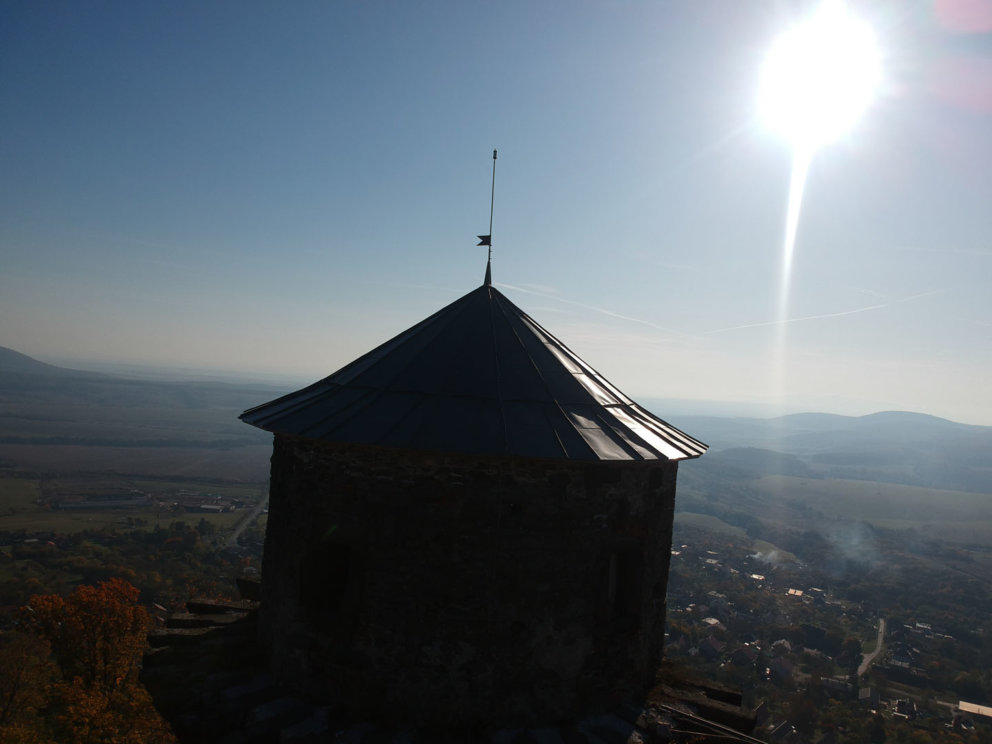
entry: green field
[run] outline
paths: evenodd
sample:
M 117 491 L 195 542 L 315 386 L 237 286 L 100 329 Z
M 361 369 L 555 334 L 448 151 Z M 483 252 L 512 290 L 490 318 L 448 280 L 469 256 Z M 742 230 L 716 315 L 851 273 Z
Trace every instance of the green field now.
M 160 447 L 132 447 L 89 445 L 29 444 L 0 444 L 0 473 L 15 476 L 26 473 L 53 476 L 73 474 L 89 477 L 96 474 L 140 478 L 197 479 L 205 481 L 257 483 L 267 481 L 272 450 L 271 443 L 230 448 Z
M 267 435 L 237 420 L 239 410 L 219 407 L 197 408 L 138 406 L 114 406 L 65 403 L 53 404 L 33 401 L 29 403 L 5 402 L 0 420 L 0 441 L 11 443 L 81 443 L 131 446 L 137 444 L 149 444 L 183 446 L 216 446 L 264 443 Z
M 188 512 L 168 508 L 146 507 L 60 510 L 50 508 L 39 503 L 40 496 L 70 496 L 74 493 L 118 492 L 122 489 L 137 489 L 166 501 L 182 491 L 225 499 L 241 499 L 253 505 L 266 496 L 265 484 L 220 484 L 207 481 L 88 478 L 74 476 L 58 479 L 0 478 L 0 531 L 52 532 L 66 534 L 88 530 L 131 529 L 136 522 L 145 530 L 179 521 L 195 524 L 204 519 L 222 531 L 232 530 L 248 514 L 245 509 L 217 514 Z
M 173 522 L 181 521 L 195 526 L 202 519 L 213 524 L 220 531 L 230 531 L 247 515 L 247 509 L 219 514 L 188 513 L 149 509 L 118 509 L 114 510 L 45 511 L 26 512 L 0 518 L 0 531 L 50 532 L 61 534 L 71 534 L 91 530 L 131 529 L 128 518 L 145 520 L 140 529 L 153 529 L 157 527 L 167 527 Z
M 41 493 L 39 480 L 20 478 L 5 478 L 0 480 L 0 519 L 23 513 L 37 510 L 37 503 Z
M 883 528 L 900 530 L 913 528 L 930 537 L 961 544 L 992 545 L 992 494 L 930 489 L 913 486 L 876 482 L 769 475 L 750 482 L 750 489 L 766 499 L 769 509 L 765 517 L 775 521 L 775 504 L 798 503 L 830 520 L 864 521 Z
M 744 529 L 727 523 L 714 516 L 690 512 L 679 512 L 674 515 L 676 524 L 695 528 L 709 532 L 731 535 L 751 544 L 752 549 L 760 553 L 770 553 L 777 550 L 785 560 L 796 560 L 794 555 L 769 542 L 762 540 L 755 540 L 748 537 Z
M 693 527 L 710 532 L 732 535 L 741 538 L 746 538 L 746 533 L 742 528 L 731 525 L 716 517 L 709 515 L 690 512 L 677 512 L 675 515 L 675 522 L 682 525 Z

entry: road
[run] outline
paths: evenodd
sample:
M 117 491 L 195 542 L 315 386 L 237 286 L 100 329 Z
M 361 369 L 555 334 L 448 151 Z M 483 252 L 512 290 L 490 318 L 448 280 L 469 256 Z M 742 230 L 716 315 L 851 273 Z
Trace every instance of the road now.
M 257 519 L 259 515 L 268 505 L 268 498 L 264 498 L 253 508 L 250 514 L 240 521 L 232 534 L 227 541 L 227 546 L 237 546 L 239 537 L 244 530 Z
M 875 659 L 883 649 L 884 645 L 884 636 L 886 624 L 886 620 L 882 617 L 879 622 L 877 641 L 874 651 L 864 656 L 862 662 L 858 668 L 858 676 L 864 675 Z

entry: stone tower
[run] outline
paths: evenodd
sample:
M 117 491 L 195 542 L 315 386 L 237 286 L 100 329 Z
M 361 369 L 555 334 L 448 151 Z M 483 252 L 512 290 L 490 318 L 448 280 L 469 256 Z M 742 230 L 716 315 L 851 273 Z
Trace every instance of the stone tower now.
M 494 288 L 487 268 L 485 284 L 314 385 L 244 412 L 243 421 L 275 433 L 259 630 L 278 678 L 342 706 L 350 714 L 444 728 L 542 724 L 585 715 L 618 699 L 639 695 L 649 686 L 660 663 L 678 460 L 699 457 L 707 447 L 638 406 Z

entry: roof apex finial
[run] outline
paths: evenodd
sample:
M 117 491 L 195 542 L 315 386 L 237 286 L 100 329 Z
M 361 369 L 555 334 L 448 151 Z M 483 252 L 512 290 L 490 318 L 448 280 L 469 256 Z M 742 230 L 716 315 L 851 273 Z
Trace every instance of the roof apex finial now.
M 478 235 L 479 241 L 478 246 L 488 246 L 488 255 L 484 286 L 491 286 L 491 268 L 492 246 L 492 233 L 495 181 L 495 171 L 497 155 L 497 150 L 493 149 L 493 158 L 492 181 L 489 233 L 485 235 Z

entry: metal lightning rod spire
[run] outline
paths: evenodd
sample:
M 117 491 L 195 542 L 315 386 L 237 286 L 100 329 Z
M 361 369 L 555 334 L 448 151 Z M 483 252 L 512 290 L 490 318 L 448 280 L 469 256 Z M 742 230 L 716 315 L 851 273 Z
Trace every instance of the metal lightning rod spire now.
M 490 239 L 489 244 L 488 261 L 491 261 L 491 257 L 492 241 L 491 242 L 494 207 L 495 177 L 495 172 L 497 156 L 497 150 L 494 148 L 493 155 L 492 182 L 491 189 L 491 204 L 489 230 Z
M 493 149 L 493 156 L 492 181 L 489 233 L 486 235 L 478 235 L 480 242 L 476 245 L 481 246 L 488 246 L 488 253 L 486 273 L 484 282 L 486 286 L 491 286 L 491 267 L 492 245 L 492 229 L 494 205 L 495 179 L 495 171 L 497 155 L 497 150 Z

